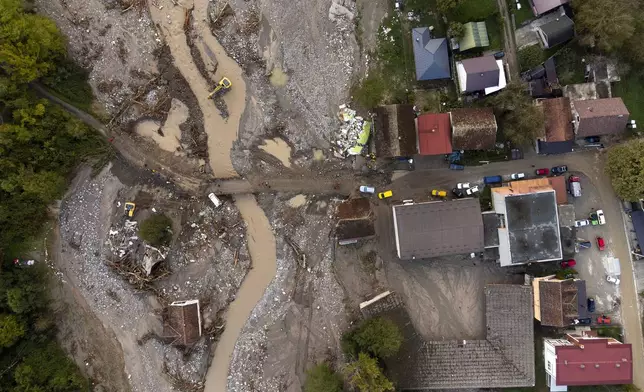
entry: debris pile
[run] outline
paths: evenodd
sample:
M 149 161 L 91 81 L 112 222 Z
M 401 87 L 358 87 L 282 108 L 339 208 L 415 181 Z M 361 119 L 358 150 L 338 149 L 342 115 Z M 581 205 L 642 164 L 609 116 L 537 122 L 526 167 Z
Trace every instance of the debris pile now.
M 360 116 L 356 116 L 356 111 L 344 104 L 339 106 L 338 118 L 342 122 L 339 131 L 336 135 L 336 148 L 334 151 L 334 155 L 339 158 L 343 158 L 350 155 L 357 155 L 361 154 L 368 141 L 371 128 L 371 122 L 366 120 Z

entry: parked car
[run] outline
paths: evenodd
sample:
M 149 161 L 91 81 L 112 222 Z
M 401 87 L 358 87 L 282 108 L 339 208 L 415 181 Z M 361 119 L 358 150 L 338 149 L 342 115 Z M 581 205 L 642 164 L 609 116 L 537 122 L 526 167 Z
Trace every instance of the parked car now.
M 455 164 L 450 164 L 449 169 L 452 170 L 464 170 L 464 166 L 463 165 Z
M 597 237 L 597 244 L 600 251 L 603 251 L 605 248 L 605 242 L 603 238 L 601 237 Z
M 580 319 L 576 319 L 572 322 L 576 325 L 580 324 L 583 325 L 588 325 L 592 324 L 592 318 L 582 318 Z
M 387 190 L 379 193 L 378 196 L 379 199 L 384 199 L 389 198 L 393 196 L 393 192 L 391 190 Z
M 363 193 L 375 194 L 375 188 L 370 186 L 364 185 L 363 185 L 359 187 L 359 191 Z
M 470 183 L 458 183 L 457 186 L 458 189 L 463 189 L 470 188 Z
M 209 193 L 208 196 L 208 197 L 215 206 L 215 208 L 217 208 L 221 206 L 222 204 L 221 200 L 213 193 Z
M 502 183 L 502 180 L 503 182 L 502 176 L 498 175 L 496 176 L 488 176 L 484 177 L 484 183 L 487 184 L 491 184 Z
M 454 188 L 453 187 L 452 192 L 456 197 L 461 198 L 465 197 L 465 193 L 464 190 L 456 188 Z
M 568 180 L 569 182 L 569 191 L 572 195 L 574 197 L 579 197 L 583 194 L 581 194 L 581 190 L 580 177 L 571 175 Z
M 506 54 L 502 51 L 501 51 L 494 53 L 494 58 L 498 60 L 503 58 L 505 55 Z
M 578 242 L 579 247 L 582 248 L 586 249 L 590 249 L 592 246 L 590 241 L 580 241 L 582 242 Z
M 619 280 L 621 279 L 608 275 L 607 274 L 606 280 L 610 283 L 617 285 L 619 285 L 621 281 Z
M 479 190 L 478 186 L 473 186 L 475 187 L 465 189 L 465 192 L 467 196 L 472 196 L 477 193 L 479 192 Z
M 515 180 L 520 179 L 526 178 L 525 177 L 525 173 L 514 173 L 511 175 L 511 179 Z
M 561 268 L 564 269 L 569 268 L 574 268 L 572 267 L 576 266 L 576 261 L 573 259 L 569 259 L 571 260 L 563 261 L 561 263 Z
M 556 166 L 552 168 L 551 169 L 551 173 L 554 175 L 559 175 L 564 173 L 568 170 L 566 165 L 562 165 L 560 166 Z
M 447 192 L 443 190 L 437 190 L 435 189 L 431 191 L 431 195 L 434 196 L 441 197 L 445 197 L 447 196 Z
M 590 297 L 588 297 L 587 300 L 587 308 L 588 312 L 592 313 L 595 312 L 595 302 L 594 298 Z
M 598 221 L 600 225 L 604 225 L 606 222 L 603 210 L 597 210 L 596 213 L 598 220 Z
M 539 176 L 542 175 L 546 175 L 546 177 L 549 173 L 550 172 L 548 168 L 540 168 L 535 171 L 535 174 Z
M 590 225 L 590 224 L 589 220 L 583 219 L 585 220 L 576 220 L 575 223 L 575 227 L 577 227 L 577 228 L 586 226 Z
M 603 315 L 597 318 L 597 323 L 600 324 L 611 324 L 611 318 L 607 316 Z
M 600 137 L 598 136 L 590 136 L 583 139 L 588 143 L 599 143 L 600 141 Z

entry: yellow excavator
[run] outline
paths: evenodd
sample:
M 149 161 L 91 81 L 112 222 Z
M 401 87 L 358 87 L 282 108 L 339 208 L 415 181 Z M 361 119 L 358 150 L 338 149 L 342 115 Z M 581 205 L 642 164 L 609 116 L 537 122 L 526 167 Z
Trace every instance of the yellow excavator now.
M 124 207 L 125 213 L 128 217 L 133 217 L 135 209 L 135 203 L 131 202 L 126 202 Z
M 224 94 L 229 90 L 231 89 L 232 85 L 231 81 L 226 77 L 223 77 L 219 82 L 213 91 L 208 95 L 208 99 L 216 97 Z

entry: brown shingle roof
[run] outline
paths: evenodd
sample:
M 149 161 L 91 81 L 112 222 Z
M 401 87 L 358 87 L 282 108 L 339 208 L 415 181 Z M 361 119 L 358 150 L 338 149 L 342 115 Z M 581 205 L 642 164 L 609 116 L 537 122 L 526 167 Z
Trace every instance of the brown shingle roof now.
M 567 197 L 566 178 L 562 176 L 556 176 L 554 177 L 548 177 L 548 180 L 553 189 L 555 190 L 556 202 L 559 205 L 567 203 Z
M 389 318 L 399 325 L 405 338 L 399 352 L 393 357 L 386 360 L 388 374 L 396 383 L 398 389 L 405 390 L 489 388 L 532 387 L 535 381 L 534 359 L 532 290 L 530 286 L 514 285 L 487 285 L 485 290 L 487 335 L 485 339 L 477 340 L 426 341 L 415 329 L 401 299 L 396 293 L 392 293 L 362 308 L 362 312 L 366 317 L 381 316 Z
M 199 300 L 193 301 L 180 301 L 174 302 L 169 306 L 164 309 L 163 316 L 163 337 L 170 340 L 170 344 L 182 346 L 190 346 L 197 342 L 201 335 L 201 330 Z
M 621 98 L 604 98 L 606 99 L 586 100 L 573 101 L 573 106 L 579 117 L 579 124 L 577 130 L 577 136 L 582 137 L 613 134 L 616 134 L 624 131 L 629 120 L 629 113 Z
M 386 157 L 411 156 L 417 153 L 417 139 L 415 121 L 415 117 L 412 105 L 384 105 L 376 108 L 374 138 L 376 151 L 376 155 Z
M 452 134 L 452 145 L 454 149 L 461 150 L 484 150 L 494 148 L 496 140 L 497 128 L 496 120 L 492 108 L 462 108 L 460 109 L 455 109 L 451 112 Z
M 539 291 L 541 315 L 541 325 L 546 326 L 565 327 L 571 325 L 574 319 L 579 316 L 577 299 L 578 291 L 577 286 L 574 280 L 570 279 L 564 281 L 556 280 L 545 280 L 539 282 Z
M 545 134 L 547 142 L 557 142 L 573 140 L 574 136 L 572 121 L 572 115 L 570 102 L 569 98 L 562 97 L 560 98 L 548 99 L 543 101 L 542 103 L 545 116 Z

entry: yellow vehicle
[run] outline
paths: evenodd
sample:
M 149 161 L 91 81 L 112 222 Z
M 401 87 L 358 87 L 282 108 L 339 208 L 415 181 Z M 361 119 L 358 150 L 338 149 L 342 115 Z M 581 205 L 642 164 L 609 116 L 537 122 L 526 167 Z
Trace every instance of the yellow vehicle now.
M 208 99 L 221 95 L 227 92 L 232 87 L 232 83 L 231 82 L 227 77 L 223 77 L 219 82 L 213 91 L 208 95 Z
M 447 192 L 443 190 L 437 190 L 435 189 L 431 191 L 431 194 L 432 196 L 445 197 L 447 196 Z
M 131 202 L 126 202 L 124 206 L 125 213 L 126 213 L 128 217 L 133 217 L 135 209 L 135 203 Z
M 393 196 L 393 192 L 391 190 L 387 190 L 379 193 L 378 196 L 379 199 L 384 199 L 389 198 Z

